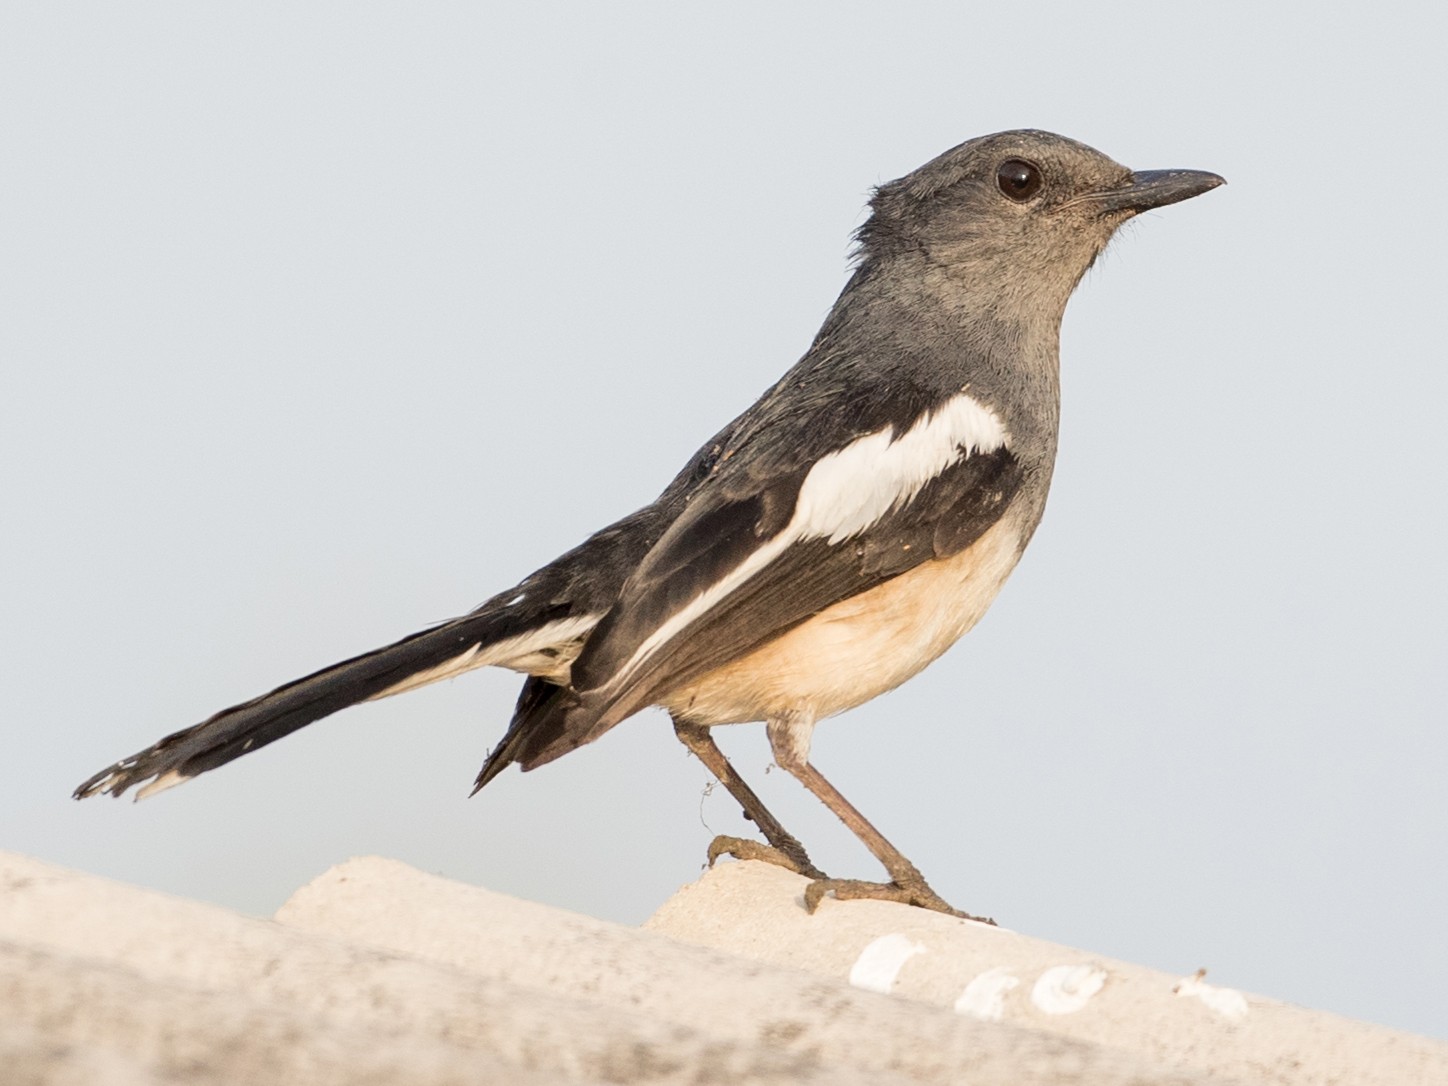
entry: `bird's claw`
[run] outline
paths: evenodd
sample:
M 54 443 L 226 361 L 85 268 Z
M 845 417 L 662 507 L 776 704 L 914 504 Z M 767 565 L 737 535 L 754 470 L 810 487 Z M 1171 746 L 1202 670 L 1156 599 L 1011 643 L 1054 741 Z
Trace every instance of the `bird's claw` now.
M 896 902 L 994 926 L 996 922 L 992 919 L 973 915 L 953 908 L 923 881 L 878 883 L 861 880 L 831 879 L 816 879 L 805 888 L 804 899 L 806 910 L 813 914 L 826 895 L 832 893 L 837 900 L 875 899 Z
M 776 865 L 813 879 L 827 878 L 815 868 L 801 848 L 797 857 L 784 850 L 753 840 L 724 835 L 715 836 L 708 849 L 708 866 L 712 868 L 720 857 L 728 855 L 740 860 L 758 860 Z

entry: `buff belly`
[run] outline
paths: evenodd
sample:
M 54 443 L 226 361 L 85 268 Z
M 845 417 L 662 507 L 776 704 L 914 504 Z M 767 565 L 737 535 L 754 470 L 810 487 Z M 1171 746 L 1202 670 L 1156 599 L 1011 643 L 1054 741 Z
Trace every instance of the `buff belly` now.
M 1011 518 L 1005 518 L 959 555 L 925 563 L 875 588 L 834 605 L 772 642 L 658 699 L 671 713 L 694 724 L 711 725 L 777 719 L 795 713 L 818 719 L 853 708 L 903 683 L 941 655 L 982 617 L 1019 559 L 1021 531 Z

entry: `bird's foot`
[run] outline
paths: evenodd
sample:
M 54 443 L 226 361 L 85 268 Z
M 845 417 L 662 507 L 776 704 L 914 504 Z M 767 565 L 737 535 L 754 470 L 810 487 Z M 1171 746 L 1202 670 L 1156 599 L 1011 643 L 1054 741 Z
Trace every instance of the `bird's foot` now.
M 775 847 L 753 840 L 723 835 L 715 837 L 708 847 L 708 864 L 711 868 L 721 856 L 728 855 L 740 860 L 759 860 L 779 866 L 812 879 L 819 880 L 828 878 L 814 866 L 800 846 L 789 850 Z
M 870 899 L 890 901 L 922 908 L 995 926 L 994 919 L 976 916 L 953 908 L 922 880 L 910 880 L 904 883 L 895 882 L 881 883 L 866 881 L 822 878 L 811 882 L 805 889 L 804 902 L 808 912 L 813 913 L 826 895 L 832 892 L 836 900 Z

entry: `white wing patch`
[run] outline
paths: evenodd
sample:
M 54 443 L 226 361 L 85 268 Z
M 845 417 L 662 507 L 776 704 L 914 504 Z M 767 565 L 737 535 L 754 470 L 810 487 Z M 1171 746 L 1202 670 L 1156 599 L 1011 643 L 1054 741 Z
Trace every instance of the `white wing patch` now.
M 963 392 L 932 413 L 923 417 L 897 439 L 891 427 L 861 438 L 816 463 L 802 485 L 792 521 L 786 531 L 797 531 L 796 539 L 827 538 L 832 545 L 857 534 L 914 498 L 929 481 L 971 453 L 989 453 L 1007 445 L 1010 438 L 1001 420 L 994 413 Z
M 929 481 L 971 454 L 992 452 L 1010 445 L 1010 435 L 999 416 L 963 391 L 924 417 L 897 439 L 892 426 L 860 438 L 815 463 L 802 484 L 791 519 L 784 529 L 659 627 L 639 647 L 608 686 L 623 684 L 643 663 L 682 630 L 765 567 L 793 544 L 809 539 L 826 538 L 832 545 L 861 533 L 917 496 Z

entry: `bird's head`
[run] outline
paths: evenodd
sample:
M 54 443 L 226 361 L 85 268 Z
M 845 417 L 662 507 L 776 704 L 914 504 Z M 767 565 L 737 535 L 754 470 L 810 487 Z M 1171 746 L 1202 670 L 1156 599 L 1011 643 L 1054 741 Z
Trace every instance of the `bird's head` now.
M 858 233 L 859 254 L 864 260 L 903 257 L 926 260 L 934 270 L 937 289 L 992 306 L 1019 304 L 1063 310 L 1069 294 L 1120 225 L 1138 213 L 1197 196 L 1225 182 L 1216 174 L 1188 169 L 1135 172 L 1081 142 L 1043 131 L 1017 130 L 980 137 L 957 146 L 901 178 L 878 187 L 871 202 L 871 216 Z

